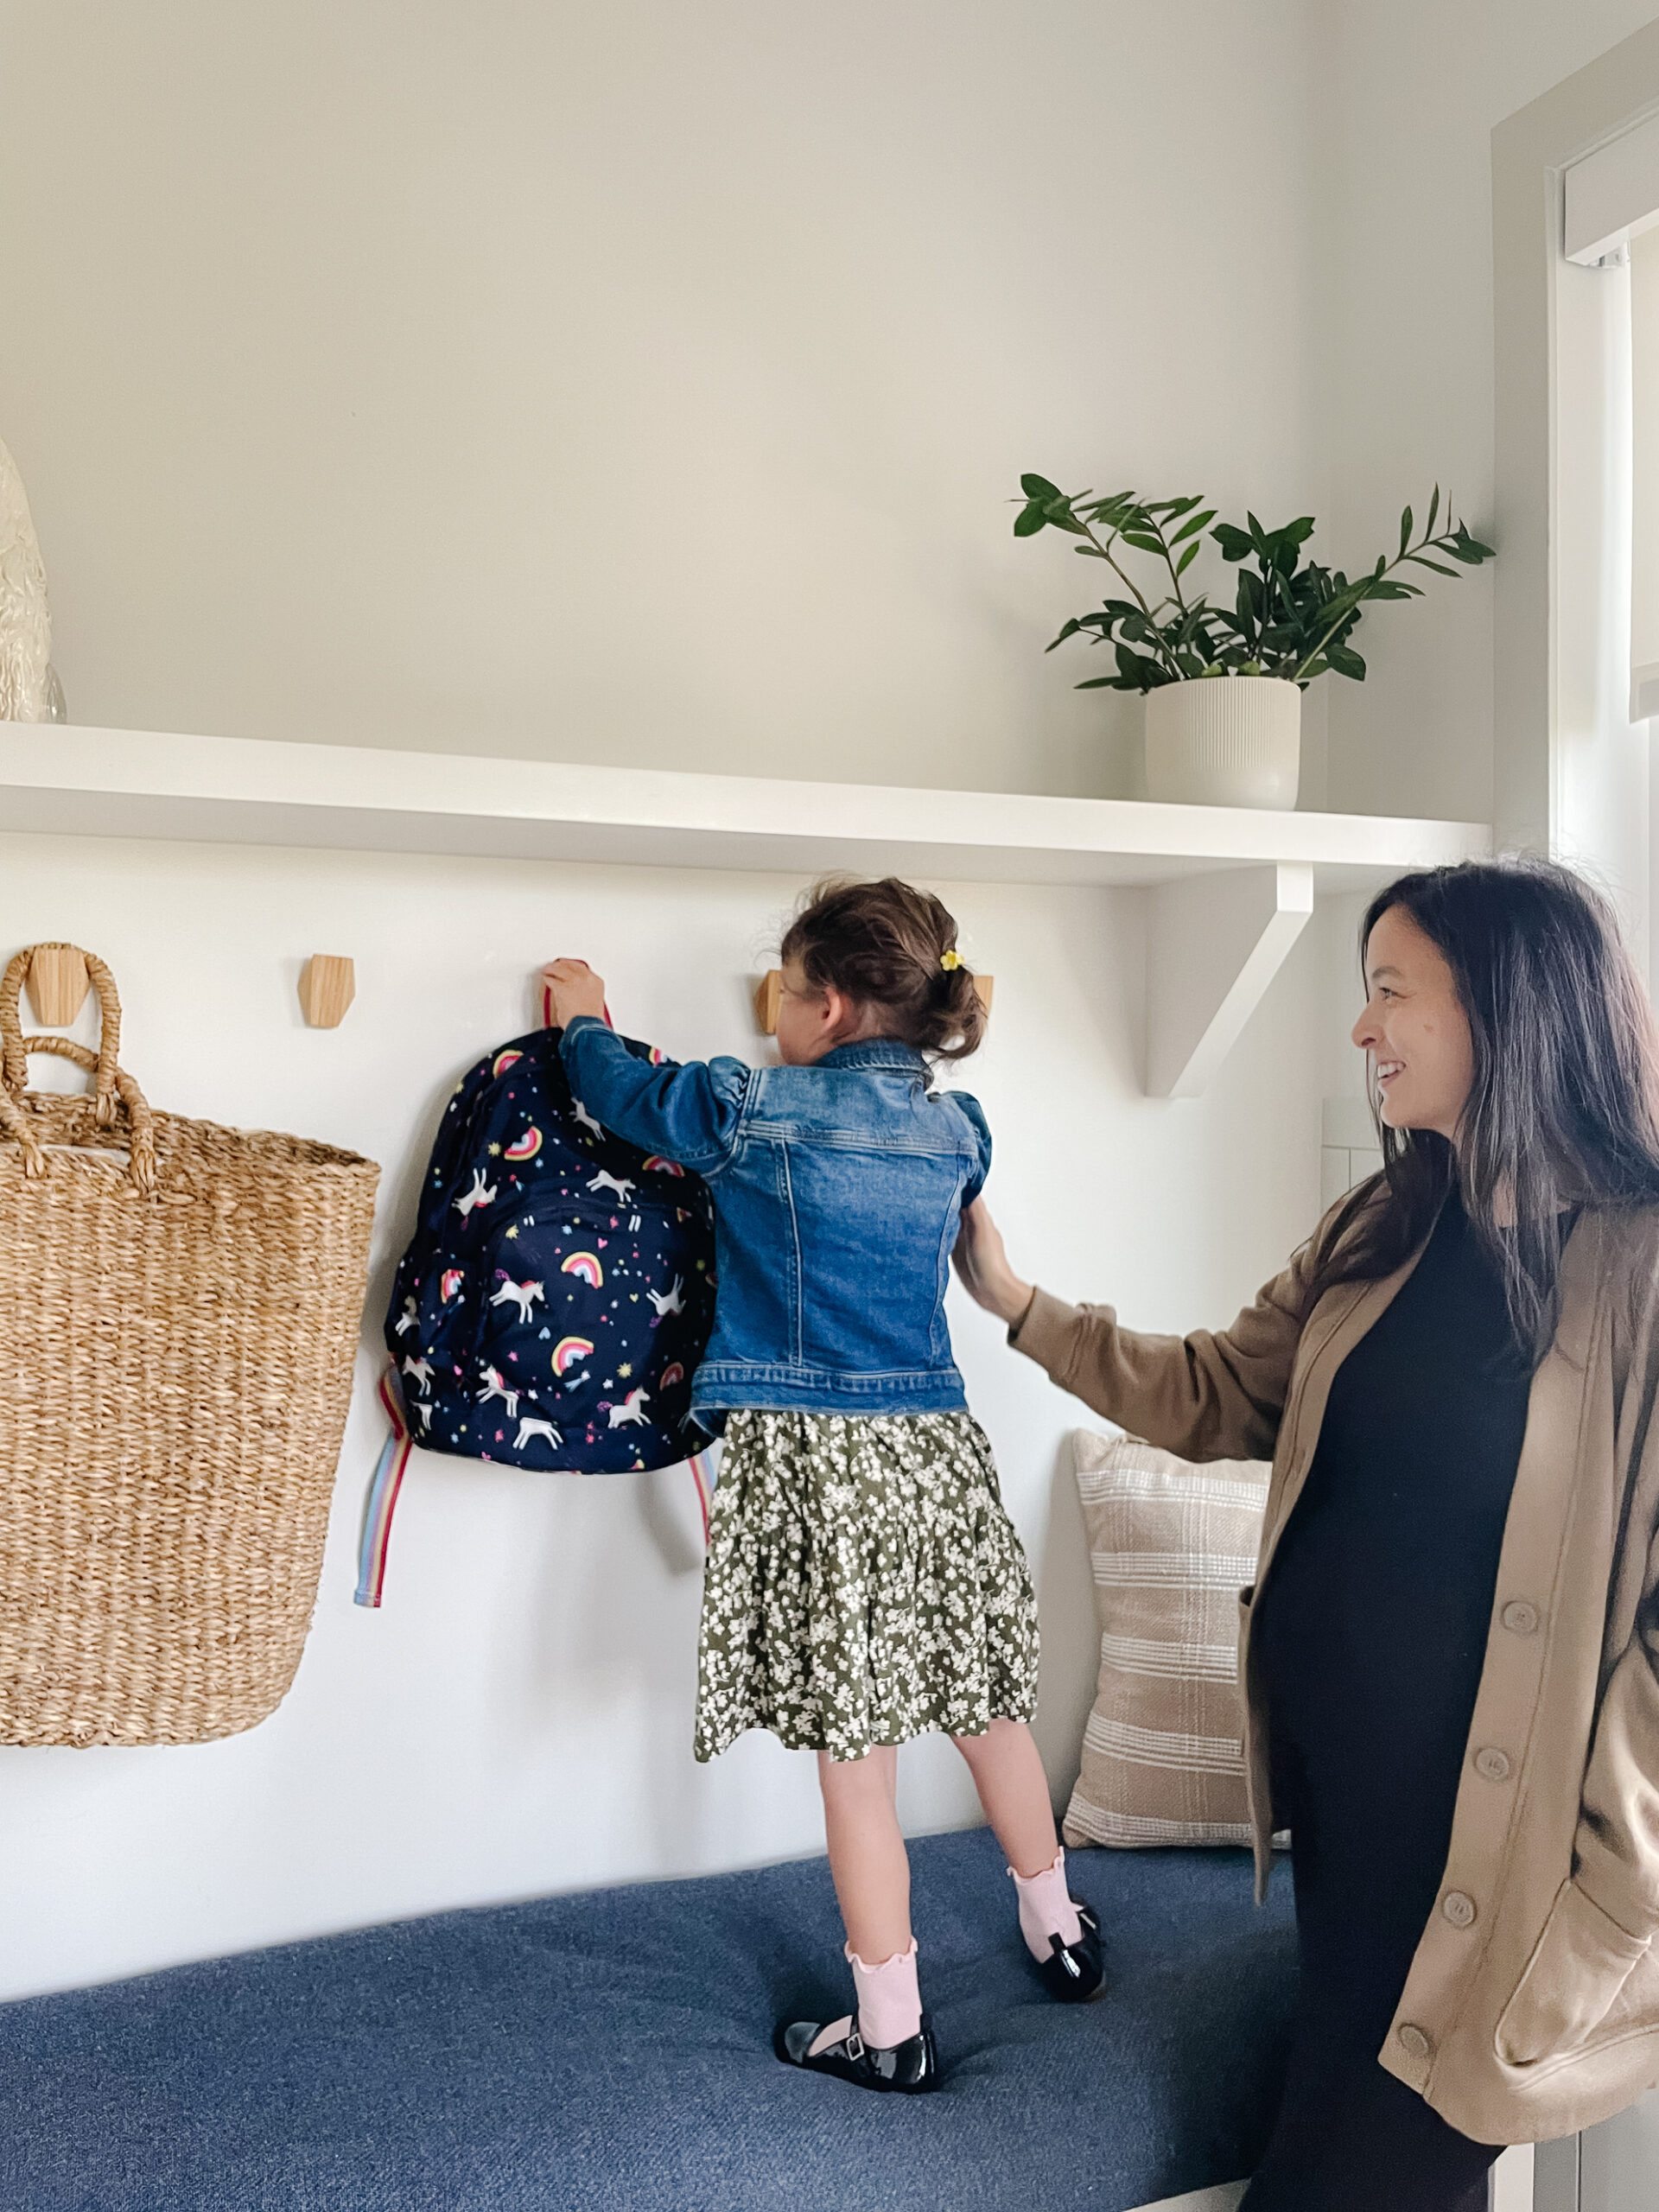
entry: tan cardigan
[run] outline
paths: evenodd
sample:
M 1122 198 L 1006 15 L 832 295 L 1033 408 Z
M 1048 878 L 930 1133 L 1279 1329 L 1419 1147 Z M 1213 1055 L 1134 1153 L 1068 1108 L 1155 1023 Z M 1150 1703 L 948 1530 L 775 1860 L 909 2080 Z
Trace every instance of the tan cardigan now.
M 1421 1937 L 1380 2062 L 1464 2133 L 1484 2143 L 1535 2142 L 1570 2133 L 1611 2115 L 1659 2080 L 1659 1208 L 1631 1214 L 1585 1213 L 1572 1233 L 1563 1262 L 1561 1323 L 1531 1387 L 1525 1436 L 1503 1538 L 1491 1623 L 1439 1904 Z M 1301 1313 L 1313 1259 L 1304 1251 L 1224 1332 L 1175 1338 L 1122 1330 L 1110 1308 L 1067 1306 L 1040 1290 L 1010 1339 L 1066 1389 L 1132 1433 L 1187 1459 L 1273 1458 L 1256 1585 L 1241 1594 L 1240 1681 L 1245 1685 L 1247 1766 L 1260 1891 L 1270 1866 L 1268 1748 L 1261 1687 L 1249 1664 L 1250 1613 L 1313 1459 L 1332 1378 L 1417 1262 L 1376 1283 L 1340 1286 Z

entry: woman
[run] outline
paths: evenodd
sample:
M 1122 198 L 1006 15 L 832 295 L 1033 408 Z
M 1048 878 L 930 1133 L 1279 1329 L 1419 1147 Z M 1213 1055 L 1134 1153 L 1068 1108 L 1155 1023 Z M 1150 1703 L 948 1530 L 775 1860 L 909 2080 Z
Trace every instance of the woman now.
M 1361 931 L 1367 1002 L 1352 1037 L 1370 1061 L 1386 1167 L 1341 1205 L 1229 1332 L 1178 1339 L 1130 1333 L 1107 1307 L 1069 1307 L 1015 1275 L 982 1202 L 968 1219 L 957 1259 L 969 1288 L 1058 1382 L 1126 1428 L 1188 1459 L 1274 1456 L 1257 1582 L 1242 1594 L 1241 1669 L 1259 1885 L 1266 1882 L 1274 1827 L 1290 1827 L 1304 1986 L 1287 2087 L 1268 2148 L 1243 2202 L 1256 2212 L 1477 2212 L 1498 2145 L 1554 2138 L 1608 2116 L 1659 2080 L 1659 1113 L 1647 1007 L 1605 906 L 1565 870 L 1540 864 L 1472 863 L 1403 878 L 1374 901 Z

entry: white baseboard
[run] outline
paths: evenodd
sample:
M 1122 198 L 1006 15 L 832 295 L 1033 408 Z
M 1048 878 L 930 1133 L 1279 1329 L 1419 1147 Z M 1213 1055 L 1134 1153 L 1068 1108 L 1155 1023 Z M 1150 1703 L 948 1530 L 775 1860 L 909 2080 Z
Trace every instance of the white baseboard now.
M 1534 2212 L 1534 2153 L 1531 2145 L 1511 2148 L 1503 2153 L 1493 2170 L 1491 2201 L 1491 2212 Z
M 1534 2212 L 1534 2154 L 1530 2145 L 1505 2150 L 1493 2171 L 1491 2212 Z M 1155 2205 L 1138 2208 L 1138 2212 L 1235 2212 L 1247 2184 L 1241 2181 L 1162 2201 Z
M 1161 2201 L 1157 2204 L 1136 2209 L 1138 2212 L 1235 2212 L 1247 2185 L 1243 2180 Z

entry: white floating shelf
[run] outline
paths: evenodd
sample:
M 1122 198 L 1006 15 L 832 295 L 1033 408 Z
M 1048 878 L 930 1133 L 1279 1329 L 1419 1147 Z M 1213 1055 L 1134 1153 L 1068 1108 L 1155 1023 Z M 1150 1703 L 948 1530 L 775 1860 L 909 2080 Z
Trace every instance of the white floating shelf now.
M 1145 884 L 1269 862 L 1310 863 L 1319 887 L 1359 887 L 1408 868 L 1455 861 L 1490 851 L 1490 830 L 1462 823 L 783 780 L 256 740 L 0 723 L 0 830 L 797 873 L 840 867 L 948 879 L 1071 884 Z
M 1374 887 L 1397 873 L 1489 854 L 1491 830 L 1468 823 L 782 780 L 255 740 L 0 723 L 0 831 L 808 874 L 835 868 L 945 880 L 1141 887 L 1149 891 L 1147 1086 L 1159 1095 L 1192 1096 L 1205 1088 L 1312 914 L 1315 891 Z

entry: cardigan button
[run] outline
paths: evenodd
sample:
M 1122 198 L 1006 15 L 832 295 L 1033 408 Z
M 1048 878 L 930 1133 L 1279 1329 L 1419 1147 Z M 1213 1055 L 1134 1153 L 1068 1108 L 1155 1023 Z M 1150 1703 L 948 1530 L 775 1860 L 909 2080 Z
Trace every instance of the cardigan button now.
M 1535 1632 L 1540 1624 L 1538 1611 L 1531 1602 L 1524 1599 L 1516 1599 L 1503 1605 L 1500 1618 L 1504 1629 L 1520 1636 L 1529 1636 Z
M 1421 2029 L 1411 2024 L 1405 2024 L 1397 2030 L 1397 2039 L 1401 2046 L 1413 2059 L 1421 2061 L 1427 2058 L 1431 2050 L 1429 2039 Z
M 1455 1890 L 1447 1892 L 1442 1901 L 1441 1910 L 1447 1922 L 1458 1929 L 1466 1929 L 1472 1925 L 1477 1916 L 1477 1908 L 1473 1899 L 1465 1893 Z
M 1477 1772 L 1490 1783 L 1501 1783 L 1509 1778 L 1512 1770 L 1510 1760 L 1500 1749 L 1487 1745 L 1478 1751 L 1473 1763 Z

